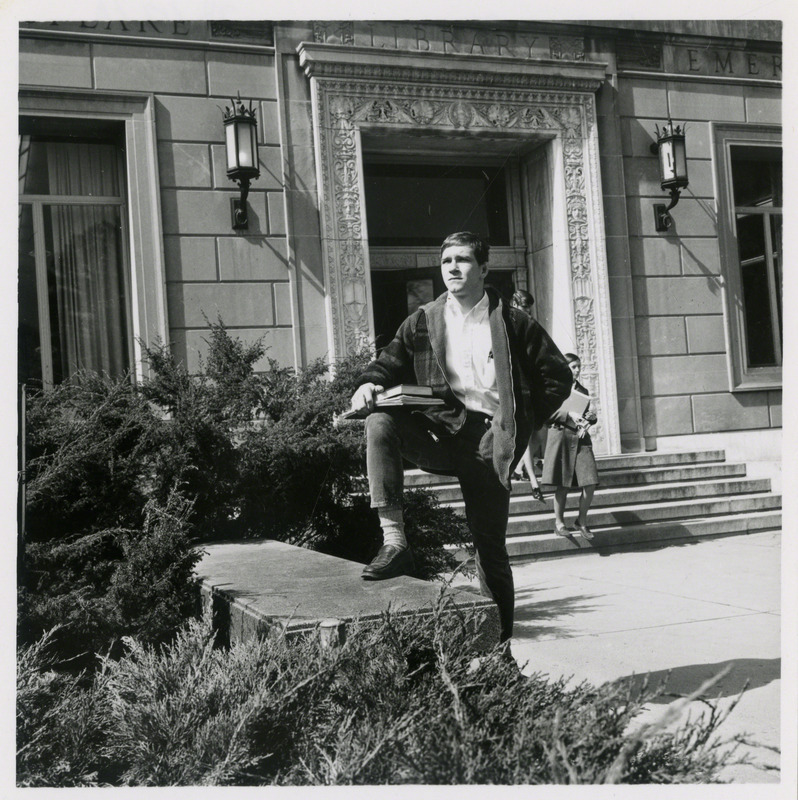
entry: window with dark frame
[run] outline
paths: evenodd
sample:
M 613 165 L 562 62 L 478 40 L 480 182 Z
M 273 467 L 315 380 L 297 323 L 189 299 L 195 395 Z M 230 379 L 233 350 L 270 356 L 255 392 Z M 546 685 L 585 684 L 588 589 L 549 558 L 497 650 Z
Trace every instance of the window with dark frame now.
M 742 307 L 745 337 L 744 350 L 747 366 L 751 368 L 780 366 L 782 361 L 782 149 L 777 146 L 746 144 L 732 144 L 729 148 L 734 209 L 735 231 L 739 260 Z
M 125 230 L 127 211 L 124 175 L 124 143 L 122 124 L 83 120 L 23 118 L 20 122 L 19 149 L 19 322 L 18 381 L 50 387 L 85 368 L 119 377 L 130 370 L 132 363 L 129 274 Z

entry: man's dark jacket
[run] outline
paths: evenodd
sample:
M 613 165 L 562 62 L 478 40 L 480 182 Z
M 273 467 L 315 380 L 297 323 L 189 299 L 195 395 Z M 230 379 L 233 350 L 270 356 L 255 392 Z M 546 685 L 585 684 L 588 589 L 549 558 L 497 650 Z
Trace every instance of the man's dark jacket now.
M 489 300 L 489 320 L 499 400 L 499 408 L 494 416 L 489 435 L 483 437 L 481 448 L 485 457 L 492 462 L 497 475 L 506 488 L 510 487 L 510 470 L 522 457 L 532 431 L 542 427 L 570 394 L 573 378 L 568 364 L 546 331 L 526 313 L 508 305 L 491 287 L 486 287 Z M 402 382 L 432 386 L 434 396 L 444 399 L 445 405 L 414 413 L 425 415 L 428 428 L 438 436 L 453 435 L 463 426 L 466 416 L 465 407 L 455 395 L 445 376 L 445 329 L 444 310 L 448 293 L 444 293 L 435 300 L 419 308 L 402 323 L 394 338 L 368 366 L 359 378 L 358 385 L 370 382 L 387 388 Z

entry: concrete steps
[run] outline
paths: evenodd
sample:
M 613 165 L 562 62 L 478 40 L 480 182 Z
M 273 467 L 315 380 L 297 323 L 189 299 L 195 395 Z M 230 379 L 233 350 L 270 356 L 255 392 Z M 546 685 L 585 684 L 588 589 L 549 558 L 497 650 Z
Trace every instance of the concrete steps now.
M 655 487 L 664 483 L 687 483 L 695 481 L 741 478 L 746 476 L 746 468 L 744 464 L 732 464 L 721 463 L 710 465 L 693 465 L 682 467 L 668 467 L 607 471 L 599 470 L 600 489 L 611 487 L 627 488 L 638 485 Z M 425 486 L 419 482 L 414 487 L 434 490 L 441 503 L 451 503 L 463 500 L 459 485 L 450 478 L 448 483 L 441 482 Z M 530 490 L 526 482 L 514 481 L 513 493 L 521 493 L 528 494 Z
M 705 464 L 716 464 L 725 461 L 725 453 L 721 450 L 709 450 L 705 451 L 633 454 L 625 454 L 613 456 L 601 456 L 596 459 L 599 473 L 606 473 L 653 468 L 672 468 L 683 466 Z M 428 474 L 418 469 L 405 470 L 405 480 L 406 486 L 429 486 L 454 482 L 451 477 Z
M 564 538 L 550 532 L 536 536 L 525 535 L 508 537 L 507 547 L 512 560 L 524 560 L 538 557 L 567 555 L 576 552 L 594 551 L 599 553 L 604 549 L 634 545 L 665 546 L 669 544 L 683 544 L 686 540 L 753 533 L 781 528 L 781 510 L 756 513 L 694 518 L 687 520 L 672 520 L 654 523 L 613 525 L 591 528 L 596 538 L 588 543 L 577 532 Z
M 781 506 L 780 498 L 772 494 L 741 495 L 719 499 L 694 499 L 672 503 L 644 503 L 632 505 L 597 508 L 592 507 L 589 516 L 591 530 L 604 526 L 633 525 L 666 520 L 682 520 L 688 518 L 722 515 L 740 514 L 749 512 L 778 510 Z M 549 503 L 548 510 L 535 514 L 512 514 L 508 526 L 508 535 L 513 536 L 527 533 L 548 532 L 552 531 L 554 515 Z M 576 516 L 576 508 L 573 515 L 566 514 L 566 520 L 569 524 Z
M 746 464 L 726 462 L 723 450 L 708 451 L 635 454 L 597 458 L 600 482 L 593 499 L 588 521 L 596 537 L 589 543 L 576 533 L 564 538 L 554 534 L 552 495 L 547 491 L 544 503 L 532 499 L 528 481 L 514 481 L 510 505 L 507 546 L 513 560 L 552 556 L 633 545 L 656 546 L 693 539 L 781 528 L 781 495 L 772 492 L 769 478 L 748 478 Z M 426 475 L 418 469 L 406 472 L 407 485 L 432 490 L 442 504 L 464 514 L 464 505 L 458 484 L 451 477 Z M 574 490 L 568 496 L 566 522 L 571 525 L 575 520 L 579 493 Z
M 731 479 L 676 482 L 667 482 L 653 485 L 605 487 L 599 487 L 594 495 L 591 510 L 607 506 L 632 505 L 642 503 L 675 502 L 701 498 L 709 498 L 737 494 L 753 494 L 770 492 L 770 482 L 764 478 L 754 479 L 744 477 Z M 547 507 L 551 511 L 551 493 L 543 493 L 547 500 L 545 505 L 533 499 L 528 483 L 524 482 L 524 486 L 514 483 L 511 499 L 511 514 L 535 513 Z M 578 505 L 578 492 L 569 494 L 566 504 L 566 509 L 576 509 Z M 463 507 L 462 501 L 454 501 L 448 505 Z

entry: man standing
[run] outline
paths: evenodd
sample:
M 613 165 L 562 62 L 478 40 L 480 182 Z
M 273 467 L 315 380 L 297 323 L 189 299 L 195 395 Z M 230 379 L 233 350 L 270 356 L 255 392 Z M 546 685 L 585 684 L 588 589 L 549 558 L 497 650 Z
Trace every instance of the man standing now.
M 460 482 L 468 524 L 476 547 L 476 566 L 483 594 L 493 598 L 499 609 L 502 642 L 512 636 L 514 601 L 513 580 L 505 540 L 509 510 L 510 474 L 526 448 L 531 431 L 544 425 L 569 394 L 573 377 L 565 360 L 545 330 L 526 314 L 509 306 L 491 287 L 485 288 L 489 247 L 480 237 L 467 231 L 448 235 L 441 247 L 441 273 L 448 292 L 415 311 L 401 325 L 394 339 L 364 371 L 351 401 L 352 409 L 370 411 L 366 420 L 367 464 L 371 504 L 378 511 L 384 542 L 373 561 L 364 568 L 362 578 L 372 580 L 390 578 L 411 571 L 414 558 L 403 533 L 403 457 L 428 472 L 457 476 Z M 402 408 L 375 409 L 375 394 L 400 382 L 428 385 L 445 404 L 416 411 Z

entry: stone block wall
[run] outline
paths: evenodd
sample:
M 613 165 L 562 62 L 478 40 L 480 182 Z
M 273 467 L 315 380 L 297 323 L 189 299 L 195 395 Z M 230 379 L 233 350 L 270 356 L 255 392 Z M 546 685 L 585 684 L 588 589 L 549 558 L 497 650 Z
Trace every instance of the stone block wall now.
M 211 42 L 206 31 L 205 41 L 139 40 L 132 35 L 127 42 L 102 40 L 74 41 L 20 37 L 20 84 L 112 92 L 153 93 L 155 100 L 157 148 L 169 335 L 175 354 L 196 370 L 208 336 L 205 317 L 214 322 L 220 317 L 233 334 L 248 342 L 263 337 L 268 356 L 293 366 L 296 360 L 286 228 L 283 155 L 274 52 L 274 47 L 226 48 L 223 43 Z M 238 186 L 227 178 L 222 110 L 239 92 L 247 105 L 251 99 L 257 109 L 260 177 L 252 183 L 249 196 L 249 230 L 241 232 L 232 230 L 230 200 L 239 195 Z M 256 368 L 267 368 L 265 357 Z
M 617 104 L 622 145 L 633 306 L 636 329 L 638 373 L 644 437 L 649 441 L 665 436 L 770 428 L 780 425 L 781 391 L 730 392 L 729 366 L 727 362 L 724 310 L 709 121 L 781 123 L 779 91 L 744 81 L 725 84 L 716 82 L 619 76 Z M 686 143 L 690 184 L 672 212 L 673 226 L 666 234 L 654 230 L 653 204 L 667 202 L 668 196 L 660 189 L 657 159 L 648 149 L 655 140 L 655 125 L 661 127 L 669 117 L 677 124 L 686 124 Z
M 191 94 L 177 87 L 156 94 L 157 126 L 170 333 L 175 352 L 194 370 L 206 346 L 206 317 L 213 322 L 220 318 L 234 335 L 249 343 L 263 337 L 269 356 L 289 365 L 295 363 L 284 208 L 282 154 L 273 53 L 228 52 L 215 48 L 190 54 L 204 80 L 195 80 Z M 239 93 L 245 102 L 253 101 L 257 109 L 260 177 L 252 183 L 248 198 L 250 227 L 244 232 L 231 229 L 230 199 L 238 195 L 237 186 L 227 178 L 221 110 Z M 265 357 L 255 368 L 266 369 Z M 139 69 L 135 60 L 129 70 Z

